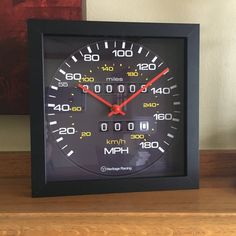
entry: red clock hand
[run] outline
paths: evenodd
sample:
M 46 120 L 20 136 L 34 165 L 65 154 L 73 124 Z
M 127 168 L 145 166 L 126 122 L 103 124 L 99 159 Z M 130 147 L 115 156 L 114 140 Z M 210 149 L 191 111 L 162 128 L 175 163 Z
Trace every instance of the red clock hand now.
M 146 84 L 136 92 L 132 95 L 129 98 L 119 105 L 115 105 L 114 104 L 113 109 L 108 115 L 110 117 L 114 114 L 120 113 L 122 112 L 121 108 L 128 104 L 131 101 L 136 97 L 145 89 L 152 85 L 153 83 L 159 79 L 164 75 L 169 72 L 169 68 L 168 67 L 165 69 L 160 73 L 153 78 Z
M 107 106 L 111 108 L 113 108 L 113 105 L 106 100 L 96 94 L 84 86 L 80 84 L 78 84 L 78 87 L 82 89 L 88 93 L 101 102 Z M 118 112 L 121 113 L 123 115 L 124 115 L 126 114 L 122 111 Z

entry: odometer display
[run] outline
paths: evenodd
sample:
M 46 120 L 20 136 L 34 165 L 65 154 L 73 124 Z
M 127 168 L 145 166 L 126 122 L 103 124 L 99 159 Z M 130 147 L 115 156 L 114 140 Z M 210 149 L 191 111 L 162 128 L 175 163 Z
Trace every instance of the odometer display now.
M 65 177 L 69 180 L 80 178 L 96 179 L 103 178 L 121 178 L 128 175 L 132 177 L 145 176 L 152 176 L 185 175 L 185 165 L 183 160 L 184 152 L 184 127 L 185 86 L 184 57 L 185 43 L 184 39 L 152 38 L 96 38 L 70 37 L 69 40 L 59 36 L 46 36 L 44 45 L 45 60 L 44 64 L 45 82 L 45 117 L 47 133 L 46 141 L 47 147 L 47 173 L 48 181 L 55 181 Z

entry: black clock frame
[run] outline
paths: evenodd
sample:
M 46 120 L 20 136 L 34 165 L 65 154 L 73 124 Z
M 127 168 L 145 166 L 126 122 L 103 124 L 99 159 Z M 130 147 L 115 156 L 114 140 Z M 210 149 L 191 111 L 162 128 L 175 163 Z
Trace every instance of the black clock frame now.
M 32 167 L 32 197 L 65 195 L 120 192 L 147 191 L 173 189 L 187 189 L 199 187 L 199 24 L 141 23 L 108 22 L 76 21 L 61 21 L 39 20 L 28 20 L 30 76 L 30 100 L 31 122 L 31 145 Z M 160 177 L 130 178 L 99 180 L 84 180 L 52 182 L 47 183 L 45 175 L 45 152 L 44 129 L 44 95 L 43 72 L 43 35 L 58 35 L 95 36 L 154 37 L 183 38 L 186 40 L 186 86 L 185 101 L 186 130 L 185 134 L 186 160 L 186 176 Z

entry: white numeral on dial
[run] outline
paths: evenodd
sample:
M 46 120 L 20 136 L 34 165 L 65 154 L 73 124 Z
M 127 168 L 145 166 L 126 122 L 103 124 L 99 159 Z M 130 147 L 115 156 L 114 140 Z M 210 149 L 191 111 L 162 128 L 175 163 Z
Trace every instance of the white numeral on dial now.
M 121 129 L 121 123 L 114 123 L 114 130 L 116 131 L 120 131 Z
M 129 86 L 129 89 L 130 93 L 135 93 L 136 89 L 136 86 L 133 84 Z
M 79 73 L 73 73 L 75 74 L 71 73 L 66 73 L 65 77 L 67 81 L 68 80 L 80 80 L 81 78 L 81 74 Z
M 131 50 L 114 50 L 111 52 L 115 54 L 115 57 L 132 57 L 133 55 L 133 51 Z
M 172 114 L 170 113 L 157 113 L 159 114 L 154 114 L 153 117 L 157 120 L 172 120 Z
M 87 85 L 83 85 L 83 87 L 86 87 L 84 88 L 89 89 L 89 86 Z M 83 90 L 83 93 L 87 93 L 87 91 Z
M 150 63 L 152 64 L 142 63 L 144 64 L 139 63 L 141 64 L 137 64 L 138 69 L 141 70 L 156 70 L 156 64 Z
M 108 131 L 108 124 L 106 123 L 101 123 L 100 128 L 101 131 L 104 132 Z
M 118 92 L 120 93 L 124 93 L 125 89 L 124 85 L 118 85 Z
M 94 88 L 95 93 L 100 93 L 101 91 L 101 85 L 95 85 Z
M 68 135 L 72 134 L 75 134 L 75 128 L 74 127 L 70 127 L 66 128 L 65 127 L 61 127 L 59 130 L 59 134 L 62 135 L 70 134 Z
M 84 54 L 84 61 L 99 61 L 100 60 L 100 56 L 97 54 Z
M 139 144 L 142 148 L 143 149 L 158 148 L 159 147 L 159 143 L 155 141 L 153 142 L 142 142 Z
M 70 106 L 67 104 L 63 104 L 61 105 L 60 104 L 56 105 L 53 109 L 53 110 L 62 111 L 70 111 Z
M 106 85 L 106 93 L 112 93 L 113 89 L 112 85 Z
M 133 131 L 135 129 L 135 125 L 134 122 L 129 122 L 128 125 L 127 129 L 129 130 L 127 131 Z
M 146 88 L 142 90 L 142 93 L 146 93 L 147 92 L 147 88 Z M 141 85 L 141 89 L 142 88 L 146 85 Z
M 166 87 L 162 88 L 153 88 L 150 90 L 154 93 L 152 94 L 164 94 L 165 95 L 170 94 L 170 88 Z
M 149 129 L 149 122 L 147 121 L 141 121 L 140 124 L 140 131 L 148 131 Z

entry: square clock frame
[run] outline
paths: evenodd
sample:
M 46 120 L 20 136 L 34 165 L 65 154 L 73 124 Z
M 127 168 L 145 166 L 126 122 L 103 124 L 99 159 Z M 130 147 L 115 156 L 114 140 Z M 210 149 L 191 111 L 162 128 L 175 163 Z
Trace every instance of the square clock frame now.
M 33 197 L 81 194 L 144 191 L 198 188 L 199 178 L 198 144 L 199 68 L 199 25 L 193 24 L 124 23 L 105 22 L 28 20 L 30 74 L 32 179 L 32 193 Z

